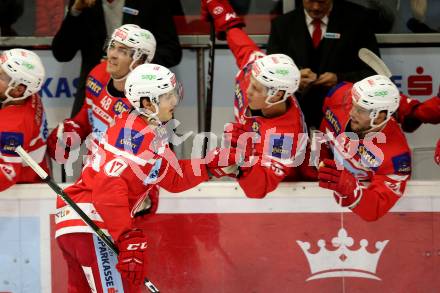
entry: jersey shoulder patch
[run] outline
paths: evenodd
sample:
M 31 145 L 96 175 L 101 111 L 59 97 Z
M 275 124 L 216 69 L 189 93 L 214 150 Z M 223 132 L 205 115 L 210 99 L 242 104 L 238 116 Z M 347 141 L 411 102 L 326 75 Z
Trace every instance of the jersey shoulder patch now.
M 348 83 L 343 81 L 343 82 L 338 83 L 338 84 L 331 88 L 327 94 L 327 98 L 328 96 L 329 98 L 339 89 L 344 86 L 348 84 Z
M 20 145 L 22 146 L 24 142 L 24 137 L 23 133 L 19 132 L 0 132 L 0 149 L 1 153 L 7 154 L 16 155 L 15 148 Z
M 405 153 L 395 156 L 391 159 L 393 164 L 394 172 L 400 174 L 410 174 L 411 172 L 411 157 L 410 153 Z

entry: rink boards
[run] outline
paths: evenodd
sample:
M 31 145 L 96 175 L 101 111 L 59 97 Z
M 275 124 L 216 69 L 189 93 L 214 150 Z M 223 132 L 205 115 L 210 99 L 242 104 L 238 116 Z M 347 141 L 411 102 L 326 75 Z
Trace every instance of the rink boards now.
M 149 238 L 149 278 L 164 292 L 381 292 L 437 292 L 440 287 L 440 181 L 414 181 L 409 184 L 406 194 L 388 214 L 377 222 L 366 223 L 349 211 L 340 208 L 336 205 L 330 192 L 319 188 L 315 183 L 284 184 L 264 199 L 246 199 L 236 183 L 224 182 L 207 183 L 184 193 L 172 194 L 162 191 L 158 215 L 143 220 L 142 226 Z M 21 185 L 0 193 L 0 292 L 66 292 L 66 266 L 53 239 L 53 218 L 55 197 L 50 189 L 44 185 Z

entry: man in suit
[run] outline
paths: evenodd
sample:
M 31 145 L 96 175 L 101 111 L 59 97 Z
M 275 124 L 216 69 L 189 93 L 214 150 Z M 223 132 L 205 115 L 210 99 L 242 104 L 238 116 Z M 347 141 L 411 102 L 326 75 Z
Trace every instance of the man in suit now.
M 160 64 L 167 67 L 175 66 L 180 62 L 182 53 L 173 19 L 167 1 L 154 0 L 70 0 L 69 10 L 59 30 L 53 39 L 52 48 L 54 57 L 61 62 L 71 61 L 77 52 L 81 52 L 82 61 L 79 81 L 72 111 L 72 117 L 79 112 L 84 101 L 85 80 L 92 68 L 100 62 L 104 54 L 104 45 L 106 40 L 116 27 L 129 23 L 136 24 L 154 34 L 157 42 L 157 49 L 152 63 Z
M 282 53 L 291 57 L 301 70 L 300 92 L 298 99 L 304 113 L 307 125 L 312 128 L 318 128 L 322 119 L 322 108 L 323 101 L 329 89 L 342 81 L 355 82 L 375 73 L 358 58 L 358 49 L 365 47 L 379 55 L 377 42 L 374 35 L 368 26 L 368 14 L 365 8 L 352 3 L 341 0 L 303 0 L 303 6 L 296 9 L 273 20 L 268 45 L 268 54 Z

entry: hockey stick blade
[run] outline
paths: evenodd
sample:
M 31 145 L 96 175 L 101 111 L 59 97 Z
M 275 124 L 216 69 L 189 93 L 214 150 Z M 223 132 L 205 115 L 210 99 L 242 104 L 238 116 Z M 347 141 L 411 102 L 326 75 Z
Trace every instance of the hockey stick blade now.
M 37 175 L 46 183 L 50 186 L 52 190 L 66 202 L 81 218 L 96 234 L 108 247 L 118 255 L 119 251 L 115 244 L 111 240 L 82 210 L 64 191 L 34 160 L 20 145 L 14 150 L 22 159 L 26 164 L 30 166 Z M 159 291 L 155 285 L 151 281 L 144 277 L 144 285 L 148 288 L 151 293 L 159 293 Z
M 358 53 L 359 58 L 366 64 L 371 68 L 378 74 L 383 75 L 389 78 L 393 75 L 387 66 L 375 53 L 370 50 L 366 48 L 361 48 Z

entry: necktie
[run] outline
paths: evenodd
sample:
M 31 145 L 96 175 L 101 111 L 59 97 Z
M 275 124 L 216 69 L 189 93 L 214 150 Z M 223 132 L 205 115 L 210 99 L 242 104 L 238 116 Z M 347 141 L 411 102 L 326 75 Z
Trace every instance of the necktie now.
M 321 28 L 321 20 L 317 19 L 314 19 L 312 23 L 314 28 L 312 36 L 312 40 L 314 48 L 316 48 L 318 47 L 321 40 L 322 31 Z

